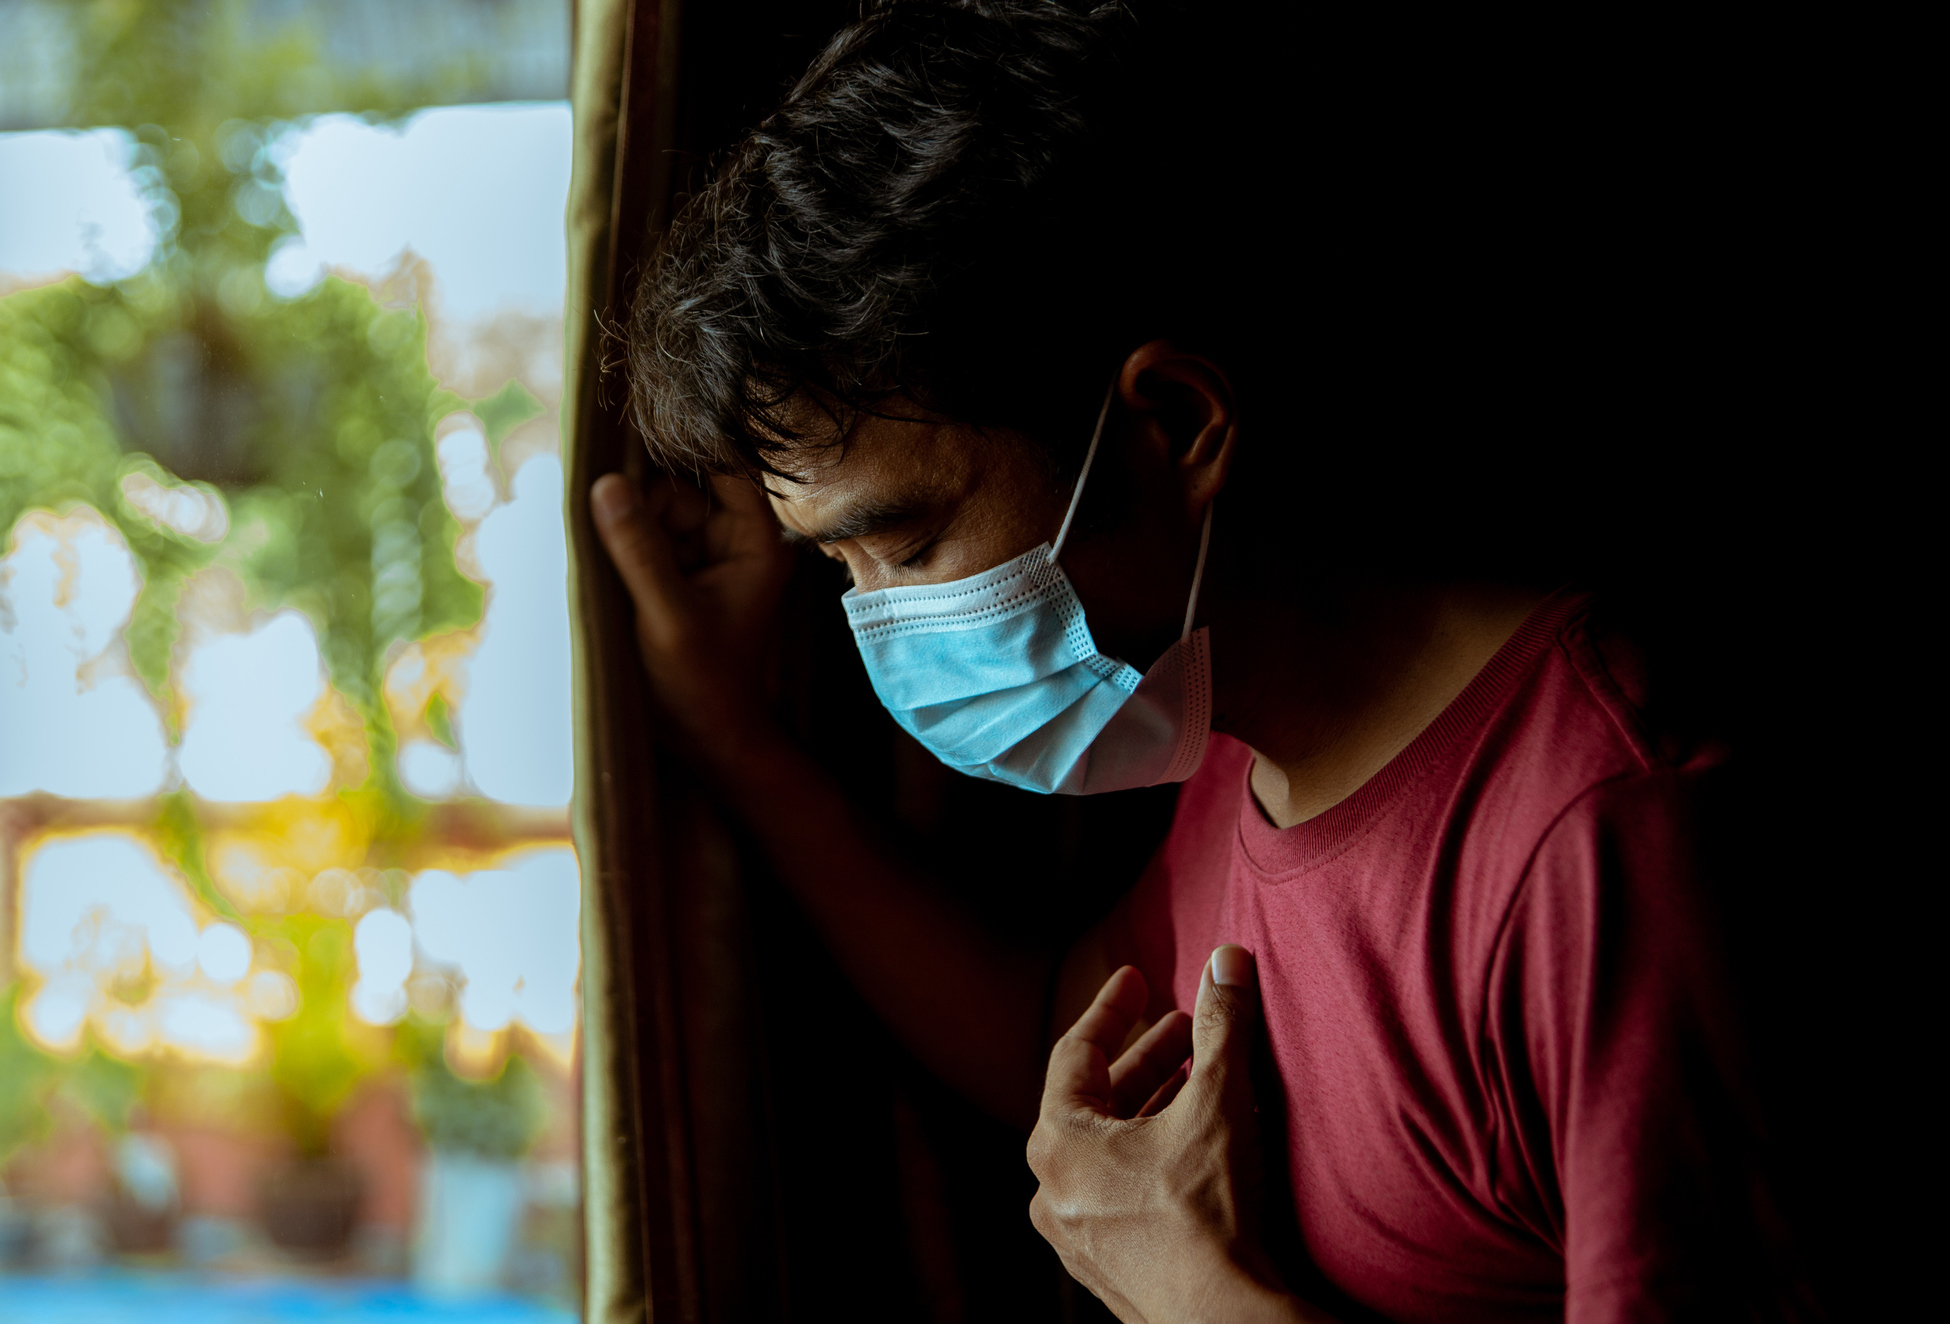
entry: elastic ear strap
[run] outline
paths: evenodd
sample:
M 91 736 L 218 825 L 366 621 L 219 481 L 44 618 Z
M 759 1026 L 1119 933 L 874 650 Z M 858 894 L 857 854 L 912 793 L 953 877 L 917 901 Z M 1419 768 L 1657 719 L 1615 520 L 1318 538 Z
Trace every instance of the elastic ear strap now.
M 1086 481 L 1099 446 L 1109 407 L 1116 390 L 1117 378 L 1114 377 L 1104 399 L 1068 509 L 1048 556 L 1049 563 L 1056 562 L 1078 510 Z
M 1202 577 L 1206 563 L 1216 496 L 1208 504 L 1203 520 L 1199 548 L 1192 585 L 1181 636 L 1181 640 L 1191 636 L 1202 583 Z

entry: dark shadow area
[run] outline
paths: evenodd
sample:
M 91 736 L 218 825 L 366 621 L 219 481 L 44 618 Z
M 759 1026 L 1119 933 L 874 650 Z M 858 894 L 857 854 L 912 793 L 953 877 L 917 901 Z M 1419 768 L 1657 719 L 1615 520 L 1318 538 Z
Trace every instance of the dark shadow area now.
M 1024 1135 L 978 1111 L 939 1083 L 898 1044 L 854 991 L 755 849 L 739 847 L 765 1060 L 753 1085 L 766 1101 L 777 1187 L 773 1195 L 784 1311 L 793 1318 L 1067 1321 L 1110 1319 L 1096 1299 L 1072 1283 L 1026 1215 L 1035 1185 L 1024 1158 Z M 897 729 L 873 694 L 837 600 L 846 586 L 835 565 L 808 555 L 787 597 L 782 699 L 789 728 L 842 782 L 873 826 L 1001 933 L 1043 947 L 1064 947 L 1128 888 L 1169 826 L 1175 786 L 1085 800 L 1027 795 L 951 773 Z M 672 208 L 696 189 L 717 157 L 772 108 L 857 5 L 689 6 L 683 16 Z M 732 1235 L 751 1248 L 771 1238 L 749 1227 Z M 770 1313 L 754 1298 L 752 1318 Z
M 813 1317 L 841 1301 L 860 1318 L 1071 1320 L 1109 1318 L 1088 1293 L 1074 1287 L 1026 1215 L 1033 1185 L 1020 1132 L 981 1113 L 944 1086 L 899 1046 L 847 983 L 782 888 L 767 880 L 755 853 L 748 853 L 757 962 L 761 974 L 790 1289 L 795 1307 Z M 872 692 L 836 599 L 845 586 L 836 565 L 808 555 L 789 596 L 784 691 L 793 733 L 841 779 L 870 823 L 987 925 L 1019 942 L 1061 951 L 1130 887 L 1169 826 L 1176 786 L 1093 797 L 1037 797 L 947 771 L 894 725 Z
M 1465 116 L 1432 96 L 1405 110 L 1357 70 L 1443 66 L 1445 33 L 1361 35 L 1351 73 L 1331 35 L 1285 33 L 1236 16 L 1211 21 L 1210 49 L 1257 45 L 1239 77 L 1264 79 L 1268 116 L 1252 126 L 1259 179 L 1241 180 L 1241 206 L 1267 203 L 1266 262 L 1304 272 L 1305 308 L 1268 301 L 1258 330 L 1295 364 L 1286 393 L 1252 402 L 1266 431 L 1294 437 L 1258 508 L 1301 528 L 1338 530 L 1340 555 L 1598 589 L 1616 621 L 1651 653 L 1655 704 L 1684 735 L 1725 739 L 1734 751 L 1709 848 L 1747 1008 L 1780 1215 L 1765 1253 L 1795 1259 L 1838 1319 L 1895 1292 L 1907 1269 L 1884 1189 L 1899 1166 L 1900 1126 L 1914 1082 L 1881 1033 L 1903 963 L 1887 935 L 1913 904 L 1895 889 L 1909 867 L 1882 785 L 1907 714 L 1861 636 L 1888 606 L 1865 546 L 1867 466 L 1831 455 L 1856 365 L 1809 356 L 1829 295 L 1816 275 L 1784 282 L 1781 264 L 1808 236 L 1791 218 L 1804 184 L 1772 140 L 1793 130 L 1789 112 L 1731 153 L 1743 95 L 1772 95 L 1705 49 L 1659 61 L 1658 94 L 1632 97 L 1634 60 L 1664 46 L 1644 33 L 1597 53 L 1590 33 L 1526 34 L 1520 49 L 1556 42 L 1533 82 L 1508 85 L 1449 66 L 1450 90 L 1483 103 Z M 900 1048 L 849 986 L 754 850 L 743 849 L 785 1295 L 794 1318 L 1107 1319 L 1028 1224 L 1023 1138 L 950 1094 Z M 784 701 L 791 730 L 846 786 L 871 821 L 987 921 L 1028 943 L 1064 945 L 1129 888 L 1170 823 L 1173 787 L 1081 800 L 1029 796 L 949 774 L 897 730 L 874 699 L 840 611 L 837 568 L 808 556 L 787 599 Z M 773 105 L 852 5 L 694 6 L 685 16 L 673 196 L 691 193 L 710 162 Z M 1351 179 L 1376 189 L 1329 216 L 1296 196 Z M 1298 119 L 1329 127 L 1324 154 L 1297 154 L 1291 137 Z M 1420 466 L 1412 491 L 1388 486 L 1389 475 Z

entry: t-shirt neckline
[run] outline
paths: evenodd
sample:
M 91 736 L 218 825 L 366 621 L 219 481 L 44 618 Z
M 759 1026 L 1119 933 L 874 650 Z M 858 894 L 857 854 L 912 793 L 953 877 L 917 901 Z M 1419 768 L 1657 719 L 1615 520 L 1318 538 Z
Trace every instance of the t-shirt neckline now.
M 1237 842 L 1245 858 L 1263 875 L 1291 876 L 1326 864 L 1366 833 L 1413 784 L 1471 737 L 1511 697 L 1521 681 L 1557 637 L 1568 619 L 1587 602 L 1590 594 L 1565 587 L 1545 598 L 1447 707 L 1394 758 L 1350 796 L 1318 816 L 1284 830 L 1273 826 L 1250 791 L 1251 758 L 1244 763 Z

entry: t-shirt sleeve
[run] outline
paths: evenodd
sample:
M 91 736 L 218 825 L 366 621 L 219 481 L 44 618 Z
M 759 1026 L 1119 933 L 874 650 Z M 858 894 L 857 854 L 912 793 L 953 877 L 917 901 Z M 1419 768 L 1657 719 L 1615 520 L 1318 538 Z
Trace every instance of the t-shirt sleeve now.
M 1743 1317 L 1773 1295 L 1764 1228 L 1770 1222 L 1758 1158 L 1758 1130 L 1731 987 L 1699 853 L 1699 774 L 1661 770 L 1616 779 L 1590 790 L 1564 812 L 1541 841 L 1516 897 L 1491 975 L 1488 1044 L 1511 1105 L 1512 1145 L 1539 1190 L 1551 1194 L 1565 1261 L 1567 1320 L 1573 1323 Z

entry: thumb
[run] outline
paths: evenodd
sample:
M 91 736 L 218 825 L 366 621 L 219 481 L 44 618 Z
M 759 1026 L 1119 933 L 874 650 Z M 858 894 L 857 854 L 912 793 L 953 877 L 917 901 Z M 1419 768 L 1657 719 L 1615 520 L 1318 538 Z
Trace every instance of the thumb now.
M 1221 1089 L 1232 1083 L 1249 1087 L 1249 1063 L 1253 1028 L 1260 1009 L 1256 964 L 1252 953 L 1240 946 L 1229 944 L 1216 948 L 1202 973 L 1193 1020 L 1193 1069 L 1188 1084 Z

